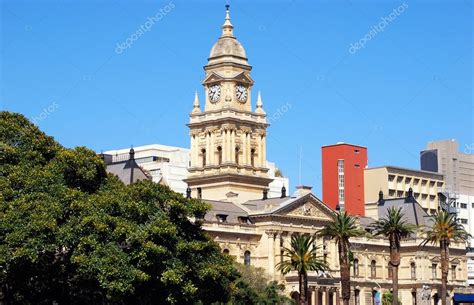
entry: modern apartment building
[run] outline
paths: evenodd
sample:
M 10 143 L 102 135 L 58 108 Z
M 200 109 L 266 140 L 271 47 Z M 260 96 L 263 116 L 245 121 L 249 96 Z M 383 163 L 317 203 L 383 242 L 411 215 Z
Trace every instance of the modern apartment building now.
M 412 188 L 414 197 L 427 213 L 432 214 L 439 208 L 438 193 L 444 191 L 445 184 L 443 175 L 438 173 L 392 166 L 383 166 L 379 167 L 367 168 L 364 170 L 365 194 L 365 203 L 377 202 L 380 190 L 388 198 L 398 198 L 407 196 L 410 188 Z
M 339 208 L 346 211 L 351 214 L 364 216 L 365 211 L 364 190 L 364 169 L 367 165 L 367 147 L 343 143 L 342 142 L 332 145 L 322 146 L 322 181 L 323 201 L 329 206 L 334 209 Z

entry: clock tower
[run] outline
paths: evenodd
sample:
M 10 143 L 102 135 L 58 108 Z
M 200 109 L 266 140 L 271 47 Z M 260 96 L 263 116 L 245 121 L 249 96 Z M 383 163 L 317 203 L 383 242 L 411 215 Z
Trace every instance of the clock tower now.
M 205 70 L 205 76 L 203 82 L 205 97 L 204 109 L 201 110 L 198 93 L 196 92 L 189 123 L 191 142 L 191 162 L 189 170 L 189 175 L 186 181 L 194 197 L 217 200 L 227 200 L 235 202 L 243 202 L 253 199 L 261 199 L 263 193 L 267 188 L 272 179 L 268 178 L 266 163 L 266 129 L 268 125 L 260 94 L 258 94 L 255 110 L 252 112 L 251 93 L 254 82 L 250 75 L 252 67 L 248 63 L 245 50 L 233 33 L 233 26 L 230 20 L 229 7 L 227 4 L 225 21 L 222 27 L 222 34 L 211 50 Z

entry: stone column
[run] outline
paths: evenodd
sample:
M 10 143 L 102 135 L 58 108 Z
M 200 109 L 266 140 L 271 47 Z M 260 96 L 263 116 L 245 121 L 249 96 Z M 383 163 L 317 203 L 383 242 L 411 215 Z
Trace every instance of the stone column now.
M 241 164 L 245 165 L 247 164 L 246 159 L 246 132 L 243 130 L 241 134 L 242 144 L 242 157 Z
M 257 136 L 257 157 L 255 161 L 255 165 L 258 167 L 259 167 L 263 164 L 261 162 L 262 152 L 261 154 L 262 147 L 261 140 L 261 136 L 259 133 Z
M 248 141 L 247 142 L 247 164 L 250 165 L 251 165 L 251 137 L 252 139 L 250 132 L 247 137 Z
M 314 297 L 314 303 L 312 304 L 316 305 L 320 305 L 319 302 L 319 292 L 320 294 L 319 288 L 317 285 L 313 291 Z
M 222 130 L 222 163 L 225 163 L 227 160 L 227 131 L 224 127 Z
M 208 131 L 207 130 L 205 134 L 206 140 L 206 165 L 210 164 L 210 149 L 211 151 L 210 142 L 210 136 Z
M 262 167 L 266 167 L 266 136 L 264 135 L 262 135 L 262 144 L 261 153 L 262 157 L 261 158 L 262 160 L 261 165 Z
M 340 292 L 338 288 L 336 288 L 335 291 L 335 303 L 336 305 L 340 305 Z
M 215 156 L 216 148 L 214 144 L 214 131 L 211 131 L 210 136 L 210 158 L 209 163 L 213 165 L 215 165 L 216 164 L 215 160 Z
M 310 293 L 311 291 L 310 298 L 310 303 L 311 305 L 315 305 L 316 303 L 316 290 L 314 289 L 317 289 L 313 286 L 312 288 L 311 286 Z
M 329 305 L 328 302 L 329 297 L 328 296 L 328 292 L 326 288 L 327 287 L 322 287 L 321 294 L 322 292 L 322 305 Z
M 231 148 L 230 152 L 231 158 L 230 157 L 232 163 L 235 163 L 235 133 L 235 129 L 231 130 Z
M 275 257 L 274 246 L 275 232 L 271 230 L 268 230 L 264 233 L 266 233 L 268 240 L 268 245 L 267 249 L 268 257 L 268 272 L 273 281 L 275 273 L 275 271 L 274 273 L 275 267 Z
M 231 143 L 231 138 L 232 130 L 229 128 L 227 132 L 227 162 L 232 162 L 231 157 L 232 146 Z
M 197 149 L 196 150 L 195 144 L 196 142 L 195 137 L 192 133 L 191 135 L 191 143 L 190 141 L 191 152 L 190 156 L 191 160 L 191 165 L 192 167 L 196 166 L 195 154 Z

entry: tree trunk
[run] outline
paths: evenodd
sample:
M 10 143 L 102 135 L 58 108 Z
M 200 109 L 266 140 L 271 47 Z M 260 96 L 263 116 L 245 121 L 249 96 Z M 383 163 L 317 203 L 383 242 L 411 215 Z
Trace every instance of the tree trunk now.
M 308 278 L 307 274 L 304 274 L 303 277 L 304 294 L 304 298 L 305 304 L 308 304 Z
M 304 291 L 303 274 L 301 273 L 299 273 L 299 304 L 301 305 L 305 305 L 305 295 Z
M 389 237 L 390 245 L 390 268 L 392 268 L 392 305 L 398 305 L 398 270 L 400 262 L 400 252 L 398 247 L 399 241 L 396 240 L 396 237 L 397 236 L 393 235 Z
M 446 305 L 447 303 L 447 281 L 449 270 L 449 242 L 445 240 L 440 241 L 441 259 L 441 269 L 442 277 L 440 290 L 440 294 L 442 305 Z
M 340 272 L 341 280 L 341 290 L 343 305 L 349 305 L 350 295 L 350 269 L 348 255 L 348 242 L 341 241 L 338 245 L 339 255 Z

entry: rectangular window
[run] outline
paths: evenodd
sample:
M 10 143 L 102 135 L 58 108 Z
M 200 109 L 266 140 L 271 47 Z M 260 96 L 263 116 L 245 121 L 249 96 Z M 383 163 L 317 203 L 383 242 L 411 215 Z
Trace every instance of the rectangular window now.
M 467 209 L 467 203 L 461 203 L 461 208 L 466 209 Z
M 456 280 L 456 265 L 452 265 L 451 269 L 452 275 L 452 279 L 453 281 Z
M 461 218 L 460 220 L 462 224 L 468 224 L 468 220 L 466 219 Z
M 339 204 L 342 205 L 344 204 L 345 197 L 344 190 L 344 160 L 338 160 L 338 194 Z
M 432 264 L 432 279 L 437 279 L 437 264 Z

